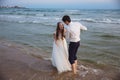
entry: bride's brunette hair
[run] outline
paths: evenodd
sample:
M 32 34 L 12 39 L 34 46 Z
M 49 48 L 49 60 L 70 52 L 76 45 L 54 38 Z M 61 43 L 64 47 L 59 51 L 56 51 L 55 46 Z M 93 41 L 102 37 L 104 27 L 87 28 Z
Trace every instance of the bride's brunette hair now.
M 59 38 L 60 32 L 61 34 L 61 38 L 63 41 L 64 36 L 65 38 L 64 31 L 64 25 L 62 24 L 63 25 L 63 29 L 60 29 L 60 26 L 61 22 L 59 22 L 57 23 L 56 34 L 56 40 L 60 39 Z

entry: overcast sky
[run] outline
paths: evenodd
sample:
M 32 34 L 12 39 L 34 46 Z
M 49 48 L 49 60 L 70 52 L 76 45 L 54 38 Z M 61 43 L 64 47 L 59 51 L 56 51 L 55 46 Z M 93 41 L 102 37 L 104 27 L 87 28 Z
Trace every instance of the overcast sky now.
M 15 5 L 22 6 L 30 8 L 72 8 L 87 9 L 118 9 L 120 6 L 119 7 L 119 2 L 120 0 L 0 0 L 0 5 L 4 5 L 13 6 Z

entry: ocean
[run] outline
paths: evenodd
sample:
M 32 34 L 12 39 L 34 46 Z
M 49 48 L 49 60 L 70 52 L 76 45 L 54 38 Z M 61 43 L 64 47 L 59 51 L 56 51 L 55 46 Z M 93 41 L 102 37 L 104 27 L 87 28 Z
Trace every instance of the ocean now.
M 29 46 L 35 48 L 41 49 L 45 52 L 47 53 L 47 57 L 49 58 L 51 57 L 53 40 L 53 32 L 55 31 L 57 22 L 61 21 L 62 16 L 66 15 L 66 14 L 70 16 L 72 20 L 72 21 L 76 21 L 81 23 L 87 27 L 89 29 L 86 31 L 82 31 L 81 34 L 81 43 L 77 54 L 79 60 L 85 60 L 90 62 L 94 62 L 98 64 L 105 64 L 110 65 L 116 68 L 120 69 L 120 10 L 106 10 L 98 9 L 93 10 L 75 9 L 41 9 L 23 8 L 19 9 L 15 8 L 0 8 L 0 37 L 1 41 L 3 39 L 8 40 L 21 44 Z

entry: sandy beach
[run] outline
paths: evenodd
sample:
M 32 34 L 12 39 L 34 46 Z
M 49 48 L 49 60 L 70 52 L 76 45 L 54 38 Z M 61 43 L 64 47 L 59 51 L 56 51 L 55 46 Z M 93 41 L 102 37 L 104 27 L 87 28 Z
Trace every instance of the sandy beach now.
M 46 60 L 39 56 L 35 55 L 30 55 L 33 53 L 37 53 L 37 51 L 33 48 L 31 48 L 28 46 L 14 43 L 9 41 L 1 40 L 0 43 L 0 80 L 120 80 L 119 71 L 116 69 L 112 69 L 114 68 L 103 65 L 99 66 L 94 64 L 85 62 L 86 61 L 81 61 L 79 62 L 78 71 L 78 75 L 73 75 L 72 72 L 67 72 L 60 74 L 57 73 L 57 71 L 52 65 L 50 61 L 51 60 Z M 42 53 L 42 50 L 41 52 L 38 53 Z

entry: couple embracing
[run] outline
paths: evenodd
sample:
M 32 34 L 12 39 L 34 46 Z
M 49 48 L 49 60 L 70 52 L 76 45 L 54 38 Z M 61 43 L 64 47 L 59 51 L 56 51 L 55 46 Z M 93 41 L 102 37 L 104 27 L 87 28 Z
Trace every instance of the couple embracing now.
M 72 22 L 69 16 L 68 15 L 64 15 L 66 16 L 63 16 L 62 21 L 65 23 L 63 24 L 62 22 L 58 22 L 57 25 L 56 31 L 55 31 L 53 36 L 54 36 L 53 48 L 52 55 L 52 65 L 57 68 L 58 72 L 60 73 L 64 72 L 71 71 L 75 74 L 77 74 L 77 56 L 76 56 L 78 48 L 79 48 L 80 44 L 80 31 L 83 30 L 87 30 L 87 28 L 78 22 Z M 69 48 L 67 48 L 67 46 L 66 37 L 69 41 Z

